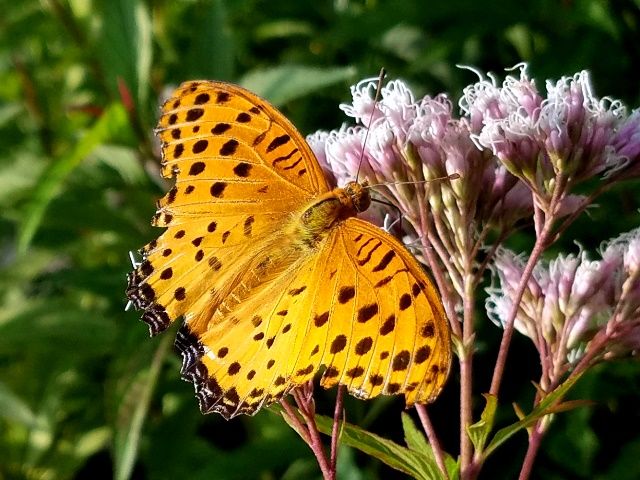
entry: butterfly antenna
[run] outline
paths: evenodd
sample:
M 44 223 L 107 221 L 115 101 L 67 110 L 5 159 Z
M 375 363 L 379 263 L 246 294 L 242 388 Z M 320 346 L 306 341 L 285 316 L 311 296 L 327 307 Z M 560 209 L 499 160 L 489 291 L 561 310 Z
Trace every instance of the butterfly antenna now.
M 363 162 L 365 149 L 370 131 L 371 129 L 371 125 L 382 87 L 382 83 L 386 74 L 384 66 L 380 71 L 377 83 L 376 93 L 375 94 L 373 107 L 370 115 L 361 152 L 360 158 L 358 164 L 358 168 L 356 174 L 356 182 L 358 181 L 359 173 L 361 166 Z
M 433 178 L 428 180 L 412 181 L 388 182 L 377 184 L 368 185 L 364 188 L 371 188 L 379 186 L 402 185 L 414 185 L 446 180 L 455 180 L 461 178 L 460 174 L 456 172 L 449 175 Z

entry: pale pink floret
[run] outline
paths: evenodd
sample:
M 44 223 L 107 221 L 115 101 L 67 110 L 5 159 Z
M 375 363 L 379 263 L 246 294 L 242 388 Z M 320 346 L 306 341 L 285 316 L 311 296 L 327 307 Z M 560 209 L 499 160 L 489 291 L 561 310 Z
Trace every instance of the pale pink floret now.
M 632 178 L 640 176 L 640 110 L 636 110 L 621 124 L 612 141 L 613 148 L 620 161 L 619 172 L 621 178 Z
M 622 147 L 628 145 L 629 130 L 634 131 L 632 126 L 617 140 L 614 136 L 618 127 L 625 117 L 625 109 L 621 102 L 597 98 L 593 93 L 588 72 L 580 72 L 571 77 L 564 77 L 555 82 L 547 81 L 545 99 L 539 94 L 533 81 L 528 78 L 526 67 L 520 65 L 520 77 L 507 76 L 500 88 L 493 77 L 488 80 L 480 76 L 480 82 L 466 88 L 460 103 L 462 110 L 470 119 L 474 133 L 472 137 L 479 147 L 490 149 L 511 172 L 523 180 L 539 198 L 544 198 L 551 194 L 547 190 L 557 176 L 565 177 L 567 190 L 574 184 L 600 174 L 607 176 L 621 168 L 625 161 Z M 633 147 L 627 149 L 632 156 L 635 151 Z M 616 140 L 620 151 L 616 151 Z

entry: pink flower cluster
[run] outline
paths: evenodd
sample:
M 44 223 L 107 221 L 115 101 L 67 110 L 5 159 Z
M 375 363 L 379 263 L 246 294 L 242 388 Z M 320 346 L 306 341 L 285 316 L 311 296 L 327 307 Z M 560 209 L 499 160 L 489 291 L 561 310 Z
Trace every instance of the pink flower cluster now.
M 561 255 L 550 261 L 538 264 L 528 282 L 518 309 L 515 326 L 518 331 L 531 339 L 540 353 L 544 377 L 549 383 L 546 388 L 558 381 L 587 354 L 593 362 L 616 355 L 635 354 L 640 348 L 640 229 L 636 229 L 604 244 L 600 259 L 591 261 L 583 250 L 577 255 Z M 499 284 L 487 288 L 486 308 L 490 319 L 501 326 L 505 323 L 524 270 L 524 259 L 506 249 L 499 249 L 492 268 Z
M 522 276 L 523 260 L 500 246 L 519 227 L 534 224 L 536 233 L 566 216 L 569 222 L 592 203 L 595 196 L 575 195 L 574 186 L 595 177 L 599 193 L 615 182 L 640 175 L 640 111 L 628 115 L 621 101 L 596 97 L 586 70 L 554 82 L 547 80 L 545 92 L 540 92 L 524 65 L 518 65 L 518 76 L 508 75 L 500 85 L 494 76 L 480 76 L 477 82 L 465 88 L 459 103 L 461 115 L 455 116 L 452 103 L 445 94 L 416 98 L 404 81 L 392 80 L 380 89 L 379 101 L 375 101 L 377 80 L 363 80 L 351 88 L 353 103 L 340 106 L 357 125 L 309 135 L 308 141 L 326 171 L 336 185 L 357 179 L 375 187 L 375 191 L 397 207 L 398 211 L 381 207 L 373 216 L 381 225 L 385 215 L 401 219 L 393 229 L 431 268 L 450 315 L 455 316 L 470 288 L 480 284 L 486 267 L 492 264 L 500 285 L 489 289 L 488 310 L 493 321 L 503 322 L 511 305 L 510 296 Z M 516 328 L 532 339 L 551 370 L 563 367 L 581 357 L 591 337 L 614 321 L 624 323 L 638 313 L 631 299 L 640 297 L 637 280 L 629 284 L 634 275 L 630 260 L 622 266 L 621 258 L 638 258 L 638 233 L 610 242 L 600 261 L 589 261 L 586 254 L 562 256 L 536 269 L 528 284 L 516 318 Z M 638 348 L 634 339 L 626 350 Z M 543 250 L 553 240 L 544 240 Z M 620 255 L 610 253 L 618 248 Z

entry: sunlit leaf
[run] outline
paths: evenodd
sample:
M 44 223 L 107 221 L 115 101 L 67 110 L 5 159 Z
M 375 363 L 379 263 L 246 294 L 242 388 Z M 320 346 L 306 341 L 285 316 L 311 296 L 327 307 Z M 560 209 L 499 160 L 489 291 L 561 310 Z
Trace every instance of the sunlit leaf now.
M 10 390 L 8 386 L 2 382 L 0 382 L 0 417 L 19 423 L 30 428 L 36 425 L 36 417 L 34 413 L 24 400 Z
M 484 453 L 484 458 L 488 457 L 492 453 L 507 440 L 521 430 L 534 425 L 537 420 L 549 414 L 554 412 L 554 409 L 561 400 L 579 379 L 582 375 L 576 375 L 563 383 L 552 392 L 550 392 L 526 417 L 511 425 L 503 428 L 496 432 L 486 449 Z
M 292 100 L 309 94 L 324 87 L 353 78 L 355 71 L 352 67 L 328 68 L 321 68 L 298 65 L 286 65 L 267 69 L 255 70 L 245 75 L 239 82 L 244 87 L 261 95 L 278 107 Z
M 61 191 L 66 178 L 94 148 L 115 137 L 119 130 L 126 128 L 128 122 L 127 115 L 121 103 L 115 103 L 106 109 L 95 123 L 82 137 L 77 143 L 75 147 L 58 158 L 44 171 L 34 189 L 31 201 L 27 205 L 18 236 L 18 249 L 20 253 L 24 253 L 28 247 L 41 222 L 47 208 L 52 199 Z
M 411 418 L 406 412 L 402 412 L 401 417 L 405 440 L 409 448 L 415 451 L 427 453 L 431 453 L 431 448 L 426 439 L 423 433 L 416 428 L 415 424 Z
M 479 421 L 468 427 L 467 432 L 477 452 L 482 451 L 493 426 L 497 405 L 497 398 L 493 395 L 487 394 L 483 394 L 486 404 Z

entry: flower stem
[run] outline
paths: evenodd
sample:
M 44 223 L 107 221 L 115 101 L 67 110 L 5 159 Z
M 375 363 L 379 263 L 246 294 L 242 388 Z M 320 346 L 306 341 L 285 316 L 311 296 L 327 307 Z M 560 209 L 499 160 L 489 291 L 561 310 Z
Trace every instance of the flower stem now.
M 490 392 L 493 396 L 498 396 L 504 370 L 509 347 L 513 334 L 515 322 L 519 306 L 535 266 L 539 258 L 546 247 L 546 241 L 551 229 L 552 221 L 546 221 L 537 239 L 532 252 L 524 269 L 522 277 L 515 296 L 512 300 L 512 307 L 506 323 L 504 329 L 491 383 Z
M 343 405 L 344 393 L 345 387 L 342 385 L 338 385 L 337 389 L 335 406 L 331 438 L 330 465 L 331 472 L 337 472 L 337 462 L 338 440 L 340 432 L 340 427 L 345 415 Z
M 560 172 L 556 177 L 556 184 L 547 208 L 543 212 L 539 208 L 535 208 L 536 241 L 531 254 L 524 269 L 522 277 L 515 296 L 512 300 L 512 307 L 505 325 L 491 383 L 490 393 L 497 397 L 499 392 L 510 344 L 513 334 L 517 313 L 529 280 L 536 264 L 543 252 L 550 243 L 551 235 L 556 216 L 566 187 L 566 181 Z
M 467 432 L 468 427 L 472 424 L 472 381 L 473 359 L 474 315 L 475 293 L 475 276 L 471 267 L 472 262 L 467 260 L 465 268 L 465 294 L 463 298 L 463 354 L 459 360 L 460 364 L 460 445 L 461 477 L 465 478 L 473 455 L 472 444 Z
M 301 420 L 299 416 L 292 407 L 286 399 L 282 399 L 280 403 L 284 410 L 284 414 L 295 427 L 294 429 L 301 437 L 306 444 L 311 445 L 311 440 L 309 436 L 307 428 Z
M 298 408 L 298 412 L 302 416 L 302 420 L 297 413 L 285 399 L 280 402 L 284 409 L 287 416 L 296 427 L 296 429 L 305 442 L 309 445 L 317 460 L 323 476 L 323 480 L 336 480 L 336 470 L 332 469 L 329 461 L 327 458 L 319 431 L 315 422 L 315 409 L 313 397 L 310 393 L 305 391 L 304 386 L 291 391 Z
M 545 433 L 545 429 L 542 424 L 542 419 L 538 419 L 535 424 L 530 434 L 528 447 L 519 476 L 519 480 L 526 480 L 530 477 L 538 451 Z
M 442 296 L 443 302 L 451 328 L 454 334 L 461 336 L 462 334 L 460 324 L 457 320 L 457 316 L 455 312 L 455 299 L 450 286 L 436 258 L 436 253 L 450 273 L 453 268 L 447 268 L 447 257 L 444 252 L 440 252 L 435 246 L 438 245 L 437 237 L 432 230 L 428 219 L 426 218 L 427 212 L 420 197 L 418 197 L 420 212 L 422 212 L 419 217 L 420 223 L 420 231 L 425 232 L 427 238 L 421 237 L 422 250 L 436 282 L 438 288 Z M 437 250 L 435 255 L 432 248 Z
M 426 434 L 432 449 L 437 464 L 445 479 L 449 479 L 444 460 L 444 454 L 436 433 L 425 406 L 420 404 L 416 404 L 415 407 L 420 419 L 423 428 Z

